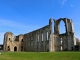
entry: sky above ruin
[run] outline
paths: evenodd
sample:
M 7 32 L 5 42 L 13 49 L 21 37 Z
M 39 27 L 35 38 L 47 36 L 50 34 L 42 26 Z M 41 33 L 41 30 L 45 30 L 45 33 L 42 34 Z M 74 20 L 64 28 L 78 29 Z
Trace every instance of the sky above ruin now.
M 72 19 L 74 26 L 75 36 L 79 38 L 80 38 L 80 0 L 0 0 L 0 44 L 4 43 L 3 42 L 3 40 L 5 32 L 10 31 L 11 33 L 12 31 L 14 35 L 23 34 L 24 34 L 31 31 L 38 29 L 49 24 L 49 18 L 59 19 L 60 18 L 64 18 L 66 17 Z M 60 27 L 60 29 L 61 27 L 60 32 L 64 33 L 65 31 L 64 24 L 65 23 L 61 22 Z

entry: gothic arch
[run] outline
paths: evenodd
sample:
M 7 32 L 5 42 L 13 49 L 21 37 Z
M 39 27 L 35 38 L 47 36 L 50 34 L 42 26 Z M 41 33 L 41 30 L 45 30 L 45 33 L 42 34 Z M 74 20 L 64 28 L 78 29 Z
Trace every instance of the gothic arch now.
M 14 50 L 15 51 L 17 51 L 17 47 L 15 45 Z
M 59 30 L 60 24 L 60 22 L 63 21 L 65 25 L 66 32 L 64 33 L 67 33 L 67 23 L 66 18 L 61 18 L 57 20 L 54 20 L 55 25 L 54 26 L 54 33 L 56 34 L 60 34 L 60 28 Z

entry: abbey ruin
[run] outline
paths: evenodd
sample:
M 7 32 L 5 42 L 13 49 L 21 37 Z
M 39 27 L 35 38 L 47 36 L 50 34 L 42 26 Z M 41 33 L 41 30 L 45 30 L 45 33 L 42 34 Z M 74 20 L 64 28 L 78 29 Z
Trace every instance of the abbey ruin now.
M 49 24 L 39 29 L 25 34 L 21 34 L 17 36 L 13 36 L 15 35 L 11 32 L 6 32 L 4 35 L 4 51 L 19 51 L 34 52 L 50 52 L 61 51 L 64 50 L 62 51 L 66 50 L 65 51 L 69 50 L 73 50 L 74 49 L 74 45 L 76 45 L 76 43 L 74 35 L 74 27 L 71 19 L 65 18 L 61 18 L 57 20 L 50 18 L 49 20 Z M 61 34 L 60 33 L 59 25 L 61 20 L 65 23 L 65 27 L 66 31 L 65 33 Z M 53 29 L 51 28 L 53 28 L 52 24 L 54 23 L 54 32 Z

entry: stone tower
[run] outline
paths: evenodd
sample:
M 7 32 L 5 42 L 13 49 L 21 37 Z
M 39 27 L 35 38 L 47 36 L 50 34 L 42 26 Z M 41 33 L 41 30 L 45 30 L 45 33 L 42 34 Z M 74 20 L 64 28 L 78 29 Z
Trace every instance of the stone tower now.
M 4 35 L 4 51 L 10 51 L 11 46 L 10 46 L 12 43 L 12 39 L 13 41 L 14 37 L 13 33 L 9 32 L 6 32 Z
M 21 34 L 17 36 L 14 36 L 13 33 L 9 32 L 6 32 L 4 35 L 4 51 L 23 51 L 23 35 Z

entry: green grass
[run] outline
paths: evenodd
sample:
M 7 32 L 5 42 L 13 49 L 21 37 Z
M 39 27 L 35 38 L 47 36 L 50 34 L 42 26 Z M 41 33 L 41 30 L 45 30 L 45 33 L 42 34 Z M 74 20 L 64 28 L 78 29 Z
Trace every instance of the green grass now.
M 80 52 L 2 52 L 2 54 L 0 56 L 0 60 L 80 60 Z

